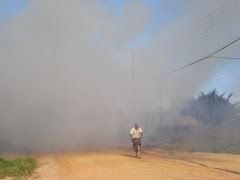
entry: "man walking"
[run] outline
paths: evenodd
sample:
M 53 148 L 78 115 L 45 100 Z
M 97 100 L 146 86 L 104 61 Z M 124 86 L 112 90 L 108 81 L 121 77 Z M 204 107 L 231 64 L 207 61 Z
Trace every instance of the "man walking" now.
M 136 157 L 140 158 L 141 146 L 141 139 L 143 138 L 143 134 L 142 130 L 137 123 L 136 125 L 135 123 L 134 128 L 131 129 L 130 134 L 131 139 L 133 143 L 133 149 L 134 147 Z

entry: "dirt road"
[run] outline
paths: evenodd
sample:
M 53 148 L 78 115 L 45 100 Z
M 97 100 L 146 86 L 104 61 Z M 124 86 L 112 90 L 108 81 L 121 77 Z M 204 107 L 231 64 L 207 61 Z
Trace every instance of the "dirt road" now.
M 189 154 L 189 153 L 170 155 L 163 151 L 155 149 L 146 151 L 145 152 L 140 160 L 135 158 L 132 151 L 128 150 L 113 150 L 93 152 L 76 152 L 56 154 L 47 154 L 35 155 L 40 165 L 33 175 L 30 179 L 63 180 L 128 180 L 126 179 L 137 180 L 182 179 L 240 179 L 240 156 L 234 155 L 219 154 L 199 153 L 195 153 Z

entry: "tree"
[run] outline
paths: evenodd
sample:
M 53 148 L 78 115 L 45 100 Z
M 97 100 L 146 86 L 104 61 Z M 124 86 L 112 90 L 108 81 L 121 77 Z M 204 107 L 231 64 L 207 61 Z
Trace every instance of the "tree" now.
M 231 96 L 232 97 L 233 93 L 230 93 L 226 98 L 224 97 L 225 93 L 218 95 L 215 88 L 214 90 L 208 93 L 209 94 L 204 94 L 202 91 L 200 94 L 196 99 L 192 97 L 188 101 L 186 107 L 183 109 L 182 114 L 191 116 L 204 123 L 204 124 L 217 125 L 222 124 L 220 123 L 225 122 L 233 119 L 235 114 L 236 109 L 235 108 L 236 104 L 232 104 L 230 101 Z

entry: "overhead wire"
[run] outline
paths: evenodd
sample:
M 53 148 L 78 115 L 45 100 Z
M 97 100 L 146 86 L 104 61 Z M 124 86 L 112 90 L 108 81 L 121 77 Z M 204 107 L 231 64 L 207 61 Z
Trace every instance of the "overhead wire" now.
M 235 1 L 218 13 L 210 19 L 209 17 L 209 20 L 210 22 L 205 26 L 194 33 L 190 34 L 189 39 L 184 42 L 183 42 L 179 45 L 184 46 L 187 44 L 191 41 L 197 38 L 208 31 L 214 27 L 215 27 L 223 21 L 227 19 L 231 16 L 240 11 L 240 7 L 239 9 L 235 9 L 240 6 L 240 3 L 236 4 L 234 3 L 240 2 L 239 0 L 237 0 Z M 234 7 L 229 9 L 229 10 L 224 13 L 223 12 L 228 9 L 228 8 L 232 6 L 232 5 L 236 5 Z M 225 2 L 224 6 L 226 4 Z M 219 17 L 217 16 L 220 15 Z M 228 2 L 230 2 L 229 0 Z M 206 16 L 208 17 L 210 16 Z M 224 14 L 221 14 L 222 13 Z M 214 19 L 215 18 L 217 19 Z M 224 19 L 221 19 L 222 18 Z M 219 20 L 221 21 L 218 21 Z
M 232 2 L 233 1 L 229 0 L 223 4 L 218 8 L 211 13 L 212 16 L 210 20 L 209 16 L 208 16 L 201 21 L 200 21 L 199 25 L 197 24 L 196 23 L 195 27 L 200 25 L 200 27 L 202 26 L 201 23 L 204 24 L 206 20 L 211 22 L 207 25 L 207 26 L 201 29 L 200 29 L 200 34 L 198 34 L 195 36 L 190 37 L 190 39 L 186 42 L 188 43 L 189 41 L 194 39 L 198 37 L 217 25 L 239 11 L 240 11 L 240 7 L 239 9 L 235 9 L 240 6 L 240 3 L 236 4 L 238 2 L 240 2 L 239 0 L 236 0 Z M 200 59 L 196 61 L 177 69 L 176 69 L 161 76 L 159 77 L 163 77 L 171 74 L 188 67 L 209 58 L 234 59 L 240 59 L 238 58 L 226 57 L 212 56 L 215 54 L 231 45 L 236 42 L 240 40 L 240 38 L 237 38 L 237 39 L 231 42 L 225 46 L 219 49 L 211 54 Z M 235 5 L 234 6 L 234 7 L 231 6 Z M 203 30 L 205 31 L 201 32 Z
M 232 6 L 236 3 L 240 1 L 238 0 L 236 0 L 228 6 L 221 10 L 221 11 L 214 15 L 214 12 L 211 12 L 210 15 L 209 15 L 206 17 L 208 21 L 208 24 L 202 28 L 201 27 L 200 31 L 205 29 L 207 27 L 212 23 L 216 21 L 216 20 L 213 19 L 219 16 L 217 15 L 220 15 L 220 19 L 222 17 L 221 14 L 223 12 Z M 239 5 L 235 6 L 234 7 L 233 9 L 237 7 Z M 229 12 L 228 10 L 227 14 Z M 232 10 L 231 8 L 230 11 Z M 228 2 L 230 2 L 229 0 Z M 218 17 L 217 19 L 219 19 Z
M 219 24 L 223 21 L 225 20 L 236 13 L 240 11 L 240 8 L 238 9 L 232 13 L 228 16 L 223 19 L 216 24 L 212 26 L 214 27 Z M 233 8 L 234 9 L 239 6 L 240 6 L 240 2 L 238 5 Z M 215 22 L 217 21 L 216 19 Z
M 201 32 L 201 31 L 206 29 L 207 27 L 208 29 L 208 30 L 212 28 L 214 26 L 212 26 L 214 22 L 215 22 L 229 12 L 232 11 L 232 10 L 240 5 L 240 3 L 236 6 L 233 7 L 233 9 L 231 9 L 226 13 L 222 15 L 220 14 L 236 3 L 240 1 L 236 0 L 235 1 L 225 8 L 219 12 L 215 15 L 213 15 L 211 16 L 212 13 L 209 14 L 211 15 L 206 17 L 209 17 L 209 21 L 207 25 L 206 25 L 202 28 L 199 30 L 197 30 Z M 189 36 L 193 36 L 198 33 L 193 33 Z M 217 17 L 218 17 L 217 19 L 213 19 Z M 220 17 L 217 16 L 220 15 Z
M 195 64 L 205 60 L 212 57 L 214 55 L 219 52 L 235 43 L 240 40 L 240 37 L 237 38 L 231 42 L 221 48 L 210 54 L 198 60 L 184 66 L 171 71 L 160 76 L 160 78 L 162 78 L 169 75 L 179 71 Z
M 194 29 L 193 29 L 191 33 L 198 29 L 199 28 L 194 28 L 197 27 L 198 27 L 198 24 L 199 24 L 199 27 L 200 27 L 205 24 L 208 23 L 208 25 L 211 21 L 211 19 L 208 14 L 203 20 L 198 23 L 196 27 L 196 25 L 193 26 Z M 216 10 L 210 13 L 210 14 L 212 17 L 213 18 L 217 15 L 214 15 L 214 13 L 221 9 L 223 7 L 227 4 L 233 0 L 228 0 L 228 1 L 221 5 L 219 8 L 215 9 Z M 237 2 L 236 0 L 235 2 L 230 5 L 231 6 L 233 4 Z M 222 10 L 224 10 L 230 6 L 227 7 L 224 9 Z M 205 23 L 200 23 L 203 22 Z M 219 14 L 218 12 L 217 14 Z
M 227 57 L 215 56 L 211 56 L 211 58 L 224 59 L 229 59 L 240 60 L 240 57 Z

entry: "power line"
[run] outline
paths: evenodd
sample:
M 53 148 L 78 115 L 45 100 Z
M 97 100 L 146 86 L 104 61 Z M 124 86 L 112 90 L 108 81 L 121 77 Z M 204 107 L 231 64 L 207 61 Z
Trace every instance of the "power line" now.
M 189 38 L 184 42 L 180 43 L 180 45 L 184 46 L 190 42 L 191 41 L 197 38 L 208 31 L 214 27 L 215 27 L 223 21 L 227 19 L 231 16 L 240 11 L 240 7 L 239 9 L 235 9 L 239 7 L 240 3 L 236 4 L 235 3 L 240 2 L 240 1 L 237 0 L 235 1 L 219 12 L 217 14 L 213 15 L 213 13 L 210 14 L 211 18 L 210 19 L 208 15 L 207 17 L 209 18 L 207 22 L 207 25 L 206 22 L 202 24 L 199 28 L 197 28 L 190 33 Z M 200 27 L 206 23 L 206 25 L 201 28 Z M 228 2 L 223 5 L 225 5 L 231 1 L 228 1 Z M 234 5 L 235 4 L 235 6 L 233 6 L 233 8 L 230 6 Z M 213 12 L 217 12 L 217 10 L 216 10 Z M 218 9 L 220 9 L 219 7 Z M 226 11 L 227 10 L 229 11 Z
M 218 23 L 215 23 L 216 21 L 220 19 L 220 18 L 217 19 L 213 21 L 212 22 L 211 26 L 209 25 L 208 25 L 200 30 L 198 34 L 196 34 L 196 33 L 190 36 L 189 40 L 185 41 L 187 42 L 183 44 L 183 46 L 187 44 L 191 41 L 206 33 L 208 31 L 214 27 L 215 27 L 222 22 L 227 19 L 231 16 L 240 11 L 240 8 L 238 9 L 229 15 L 220 20 Z M 233 8 L 234 9 L 240 5 L 239 3 L 238 5 Z M 225 16 L 228 12 L 230 12 L 229 10 L 226 14 L 225 12 Z M 222 15 L 221 17 L 223 17 Z M 216 24 L 213 24 L 214 23 Z M 206 28 L 208 29 L 205 29 Z M 203 30 L 205 31 L 202 31 Z
M 221 16 L 215 19 L 214 22 L 215 22 L 223 17 L 233 10 L 240 5 L 240 3 L 238 4 L 232 8 L 228 11 L 226 12 Z M 238 2 L 240 1 L 235 1 Z M 227 17 L 229 17 L 228 15 Z
M 197 63 L 212 57 L 213 55 L 219 52 L 235 43 L 240 40 L 240 37 L 238 37 L 238 38 L 228 44 L 214 52 L 209 55 L 206 56 L 198 60 L 191 63 L 180 68 L 174 70 L 162 75 L 162 76 L 159 77 L 162 78 L 169 75 L 181 70 L 186 68 Z
M 237 59 L 238 60 L 239 59 L 240 61 L 240 58 L 236 57 L 225 57 L 215 56 L 211 56 L 211 58 L 215 58 L 224 59 Z
M 199 28 L 197 28 L 195 27 L 200 27 L 205 24 L 210 22 L 207 22 L 211 19 L 209 19 L 209 15 L 207 16 L 203 19 L 197 24 L 196 23 L 193 27 L 194 29 L 191 31 L 193 32 Z M 213 14 L 222 8 L 223 7 L 230 2 L 232 1 L 230 0 L 228 0 L 228 1 L 221 5 L 221 6 L 210 13 L 211 14 L 215 16 L 213 16 L 213 17 L 217 16 Z M 226 8 L 228 8 L 227 6 Z M 219 14 L 218 12 L 217 14 Z
M 213 16 L 215 17 L 220 14 L 233 5 L 238 2 L 240 1 L 236 0 L 235 1 L 225 8 L 223 9 L 215 15 Z
M 198 28 L 193 31 L 192 32 L 190 36 L 195 36 L 193 35 L 198 33 L 197 32 L 201 31 L 208 27 L 209 27 L 210 24 L 212 24 L 221 18 L 225 15 L 232 11 L 234 9 L 240 5 L 238 4 L 231 9 L 231 8 L 230 7 L 236 3 L 240 1 L 236 0 L 228 6 L 226 7 L 222 10 L 216 14 L 214 16 L 214 14 L 216 11 L 210 13 L 210 17 L 211 17 L 210 19 L 208 14 L 207 18 L 209 18 L 206 20 L 209 20 L 200 26 L 200 27 L 205 24 L 207 24 L 204 27 L 199 29 L 200 28 Z M 228 9 L 229 7 L 230 9 L 230 10 L 225 13 L 223 12 Z M 222 12 L 223 14 L 223 15 L 221 14 Z M 219 15 L 220 17 L 217 16 Z M 230 2 L 229 0 L 228 2 Z M 199 31 L 196 31 L 197 30 Z
M 211 28 L 215 26 L 220 23 L 216 23 L 214 26 L 215 21 L 216 22 L 223 17 L 223 18 L 224 19 L 219 21 L 221 22 L 229 17 L 235 13 L 235 12 L 224 18 L 225 15 L 227 15 L 236 8 L 240 5 L 240 3 L 234 6 L 232 7 L 234 8 L 230 8 L 227 12 L 224 12 L 226 10 L 233 5 L 238 2 L 239 2 L 238 0 L 234 2 L 235 3 L 229 4 L 231 5 L 227 7 L 218 13 L 214 16 L 211 16 L 211 20 L 209 17 L 210 22 L 208 24 L 198 31 L 196 32 L 201 32 L 201 31 L 206 29 L 207 27 L 207 30 L 213 29 Z M 198 33 L 194 33 L 190 36 L 193 36 Z M 224 13 L 222 14 L 221 14 L 222 12 Z
M 201 32 L 195 36 L 192 36 L 188 42 L 191 40 L 193 40 L 205 33 L 214 27 L 215 27 L 219 24 L 227 19 L 231 16 L 240 11 L 240 8 L 235 11 L 232 13 L 231 12 L 231 11 L 240 5 L 240 3 L 237 5 L 222 16 L 216 19 L 211 22 L 211 26 L 209 27 L 204 27 L 208 29 L 205 29 L 207 30 L 201 29 L 205 31 Z M 229 11 L 230 13 L 232 14 L 228 15 Z M 221 19 L 221 20 L 218 22 L 219 19 Z M 223 18 L 222 20 L 221 18 L 223 17 Z M 217 22 L 217 23 L 215 23 L 216 21 Z M 225 16 L 226 15 L 228 16 Z
M 232 13 L 228 16 L 221 20 L 213 26 L 216 26 L 222 22 L 223 21 L 227 19 L 231 16 L 238 12 L 239 10 L 240 12 L 240 8 L 238 9 Z M 234 9 L 238 6 L 240 5 L 239 3 L 237 6 L 232 9 Z M 219 19 L 215 20 L 215 23 L 217 20 Z

